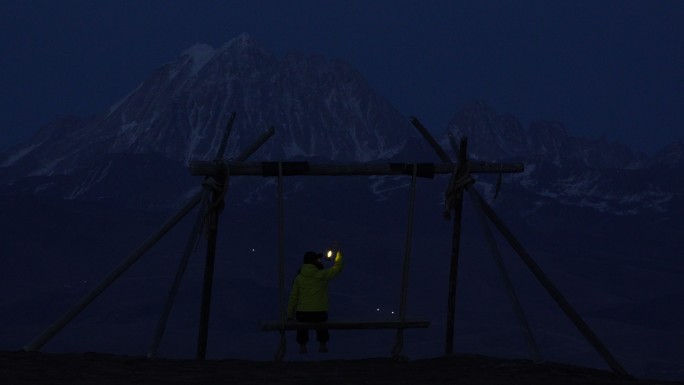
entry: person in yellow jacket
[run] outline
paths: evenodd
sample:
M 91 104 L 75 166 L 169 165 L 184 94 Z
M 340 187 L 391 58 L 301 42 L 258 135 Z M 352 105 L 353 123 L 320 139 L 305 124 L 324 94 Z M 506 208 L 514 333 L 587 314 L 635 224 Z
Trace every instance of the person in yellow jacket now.
M 301 322 L 327 322 L 329 305 L 328 294 L 328 282 L 340 274 L 344 266 L 342 252 L 338 250 L 335 256 L 334 265 L 326 270 L 321 261 L 324 254 L 308 251 L 304 254 L 302 266 L 294 281 L 288 302 L 288 318 L 292 319 L 294 317 Z M 319 344 L 319 352 L 327 352 L 327 343 L 329 339 L 329 333 L 326 328 L 316 329 L 317 340 Z M 309 329 L 299 329 L 297 333 L 297 341 L 300 346 L 300 353 L 306 353 L 309 334 Z

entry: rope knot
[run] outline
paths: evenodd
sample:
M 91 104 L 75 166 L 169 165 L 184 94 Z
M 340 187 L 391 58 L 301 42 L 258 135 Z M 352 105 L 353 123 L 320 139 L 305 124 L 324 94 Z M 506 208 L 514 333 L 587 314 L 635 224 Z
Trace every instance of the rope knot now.
M 454 208 L 456 199 L 462 197 L 463 190 L 470 184 L 475 182 L 470 173 L 470 167 L 468 163 L 464 168 L 460 164 L 455 167 L 447 190 L 445 194 L 445 201 L 444 220 L 451 220 L 451 210 Z

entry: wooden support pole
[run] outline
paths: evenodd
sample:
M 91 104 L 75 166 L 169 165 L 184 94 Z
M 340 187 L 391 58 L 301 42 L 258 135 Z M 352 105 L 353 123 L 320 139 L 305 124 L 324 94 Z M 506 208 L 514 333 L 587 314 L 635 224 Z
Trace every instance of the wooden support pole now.
M 441 160 L 446 163 L 450 163 L 450 158 L 444 150 L 432 136 L 429 132 L 416 117 L 410 117 L 409 120 L 424 138 L 433 149 Z
M 142 256 L 160 239 L 169 231 L 189 212 L 202 200 L 202 193 L 200 192 L 193 197 L 190 201 L 166 222 L 151 236 L 146 240 L 131 254 L 119 265 L 113 270 L 94 288 L 74 305 L 53 324 L 23 348 L 27 351 L 35 351 L 39 349 L 60 331 L 85 308 Z
M 455 316 L 455 309 L 457 285 L 460 242 L 462 215 L 462 195 L 456 199 L 453 207 L 454 213 L 452 235 L 452 245 L 449 274 L 448 293 L 447 313 L 445 339 L 445 354 L 449 355 L 453 353 L 454 326 Z
M 219 219 L 224 206 L 224 200 L 225 193 L 228 187 L 228 170 L 224 166 L 214 177 L 215 184 L 214 189 L 211 193 L 212 198 L 209 204 L 207 223 L 207 246 L 205 264 L 203 290 L 200 314 L 200 319 L 196 359 L 205 359 L 207 346 L 211 304 L 217 240 Z
M 285 330 L 317 329 L 323 327 L 330 330 L 365 330 L 388 329 L 396 329 L 401 328 L 405 329 L 426 328 L 430 327 L 430 322 L 426 320 L 406 320 L 403 322 L 395 320 L 349 320 L 327 321 L 323 323 L 304 322 L 294 321 L 287 321 L 284 326 Z M 260 322 L 262 331 L 279 331 L 284 327 L 281 321 L 277 320 L 275 321 L 264 321 Z
M 170 289 L 163 309 L 158 322 L 152 344 L 148 353 L 148 358 L 156 358 L 157 351 L 166 328 L 166 325 L 172 309 L 180 285 L 191 255 L 197 244 L 202 233 L 207 213 L 207 204 L 209 200 L 209 191 L 204 188 L 202 201 L 199 206 L 197 218 L 190 235 Z
M 557 288 L 527 252 L 520 242 L 516 238 L 504 223 L 482 197 L 475 192 L 477 198 L 485 213 L 505 238 L 538 280 L 566 315 L 585 338 L 597 351 L 611 368 L 615 372 L 622 375 L 629 375 L 613 356 L 610 352 Z
M 215 160 L 213 173 L 206 176 L 206 180 L 212 181 L 214 188 L 208 214 L 207 239 L 207 246 L 202 299 L 200 313 L 200 322 L 198 336 L 197 351 L 196 355 L 197 359 L 205 359 L 207 347 L 214 271 L 219 218 L 224 206 L 224 200 L 228 187 L 228 179 L 229 165 L 220 158 L 228 137 L 227 133 L 223 138 L 223 142 Z M 233 165 L 238 166 L 250 156 L 274 134 L 274 129 L 271 127 L 237 157 Z M 232 126 L 231 121 L 226 130 L 230 130 Z
M 117 279 L 141 257 L 150 249 L 196 206 L 203 200 L 204 191 L 198 193 L 192 198 L 175 214 L 170 218 L 151 236 L 147 239 L 132 253 L 103 279 L 99 284 L 83 297 L 56 321 L 22 349 L 28 351 L 35 351 L 39 349 L 58 333 Z M 221 175 L 222 170 L 226 170 L 227 164 L 221 160 L 235 117 L 233 113 L 224 132 L 221 144 L 215 162 L 205 162 L 211 164 L 211 175 Z M 245 160 L 259 148 L 274 133 L 273 126 L 263 134 L 245 151 L 237 159 L 236 165 Z M 206 328 L 200 325 L 200 340 L 198 344 L 198 356 L 200 350 L 206 351 Z M 208 323 L 208 311 L 202 310 L 202 319 L 207 319 L 200 324 Z M 211 234 L 209 244 L 214 244 L 214 250 L 207 253 L 215 255 L 215 235 L 212 243 Z M 209 296 L 204 298 L 202 308 L 207 301 L 207 310 L 210 300 L 210 289 Z M 213 277 L 213 257 L 211 262 L 207 262 Z M 227 184 L 220 195 L 221 207 Z M 154 342 L 151 352 L 155 352 L 158 341 Z M 218 214 L 216 212 L 214 224 L 218 225 Z M 205 278 L 205 292 L 207 283 Z M 215 195 L 215 200 L 220 198 Z M 203 350 L 199 345 L 204 345 Z M 214 209 L 218 208 L 215 204 Z
M 400 320 L 403 325 L 406 321 L 406 306 L 408 294 L 408 287 L 410 267 L 410 260 L 412 245 L 415 203 L 417 172 L 417 166 L 414 165 L 409 194 L 408 211 L 408 221 L 405 240 L 405 246 L 403 263 L 401 289 L 400 296 L 399 314 Z M 396 341 L 392 353 L 392 358 L 399 358 L 403 349 L 404 341 L 404 328 L 398 328 L 396 334 Z
M 339 164 L 317 164 L 306 162 L 281 162 L 283 166 L 283 176 L 299 175 L 324 176 L 341 176 L 410 175 L 414 163 L 361 163 Z M 277 169 L 271 170 L 268 166 L 275 162 L 227 162 L 228 167 L 231 171 L 231 176 L 277 176 Z M 503 164 L 497 162 L 469 162 L 470 174 L 485 173 L 491 174 L 508 173 L 519 173 L 524 171 L 524 165 L 519 163 Z M 418 177 L 432 178 L 437 174 L 451 174 L 456 165 L 450 161 L 442 163 L 418 163 Z M 219 166 L 216 162 L 208 161 L 192 161 L 190 165 L 191 174 L 195 176 L 204 176 L 213 175 Z
M 228 139 L 232 130 L 233 125 L 237 114 L 233 112 L 230 117 L 224 132 L 221 142 L 220 146 L 214 159 L 222 159 L 226 148 Z
M 454 165 L 446 152 L 437 142 L 423 125 L 419 122 L 417 118 L 413 117 L 410 119 L 412 123 L 435 151 L 444 164 L 449 166 L 444 169 L 445 173 L 451 173 L 452 175 L 447 192 L 445 196 L 447 207 L 453 209 L 452 248 L 450 262 L 447 305 L 446 327 L 445 336 L 445 354 L 450 356 L 453 352 L 454 326 L 459 257 L 460 249 L 462 215 L 463 197 L 463 186 L 455 186 L 457 181 L 468 174 L 468 169 L 473 165 L 468 165 L 467 152 L 467 140 L 465 137 L 461 142 L 461 147 L 458 151 L 454 150 L 457 154 L 458 158 L 458 164 Z M 447 210 L 446 214 L 450 214 Z
M 229 167 L 237 167 L 236 168 L 240 165 L 260 148 L 270 137 L 274 135 L 275 131 L 271 125 L 268 130 L 263 133 L 246 149 L 235 159 Z M 238 175 L 233 173 L 231 168 L 231 175 Z
M 508 273 L 502 257 L 491 229 L 478 199 L 475 187 L 471 185 L 466 188 L 471 198 L 474 207 L 482 228 L 483 233 L 490 247 L 491 255 L 499 271 L 503 284 L 512 306 L 520 328 L 529 350 L 531 358 L 535 363 L 541 362 L 541 356 L 533 334 L 515 290 L 511 279 Z
M 458 274 L 458 266 L 460 254 L 461 229 L 462 223 L 463 191 L 464 186 L 458 186 L 452 185 L 461 178 L 466 175 L 468 167 L 467 150 L 467 138 L 462 138 L 459 151 L 459 162 L 452 178 L 450 189 L 455 190 L 447 192 L 447 200 L 452 199 L 453 218 L 452 245 L 449 274 L 447 314 L 445 338 L 445 354 L 449 355 L 453 353 L 454 327 Z M 454 194 L 452 198 L 448 196 Z
M 205 359 L 207 346 L 211 303 L 216 250 L 217 236 L 217 228 L 219 219 L 219 215 L 215 209 L 210 209 L 208 216 L 208 232 L 207 247 L 205 263 L 203 291 L 200 314 L 200 320 L 196 358 L 199 359 Z

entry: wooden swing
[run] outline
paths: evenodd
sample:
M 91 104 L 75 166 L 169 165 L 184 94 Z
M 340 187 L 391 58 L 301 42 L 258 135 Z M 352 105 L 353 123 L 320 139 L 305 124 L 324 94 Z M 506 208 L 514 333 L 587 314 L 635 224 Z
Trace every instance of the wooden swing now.
M 193 175 L 220 175 L 222 167 L 230 170 L 230 175 L 277 177 L 277 184 L 279 251 L 279 320 L 260 321 L 261 331 L 279 331 L 281 335 L 279 347 L 275 355 L 275 360 L 283 360 L 286 348 L 285 331 L 290 330 L 321 328 L 324 324 L 326 329 L 348 330 L 397 329 L 396 343 L 392 351 L 392 357 L 399 358 L 403 347 L 403 330 L 413 328 L 428 328 L 431 322 L 424 320 L 410 320 L 406 318 L 406 301 L 415 198 L 415 185 L 418 177 L 433 178 L 435 174 L 453 174 L 458 166 L 450 161 L 439 164 L 429 163 L 342 164 L 311 164 L 307 162 L 272 162 L 244 163 L 238 162 L 222 163 L 203 161 L 194 161 L 190 166 Z M 409 216 L 404 257 L 399 319 L 373 320 L 334 320 L 323 323 L 309 323 L 287 320 L 286 313 L 285 286 L 284 228 L 283 177 L 296 175 L 321 176 L 360 176 L 383 175 L 412 175 L 409 202 Z M 517 164 L 470 162 L 469 171 L 475 173 L 497 173 L 522 172 L 522 166 Z M 426 138 L 433 146 L 437 145 L 431 137 L 426 135 Z
M 405 313 L 408 273 L 416 178 L 421 177 L 433 178 L 435 174 L 451 174 L 456 166 L 450 160 L 443 163 L 325 164 L 310 164 L 306 162 L 244 162 L 275 133 L 272 127 L 261 135 L 233 161 L 227 162 L 222 158 L 235 118 L 234 112 L 228 122 L 214 161 L 194 161 L 189 165 L 192 176 L 203 176 L 202 188 L 162 225 L 60 317 L 22 348 L 27 351 L 37 351 L 57 334 L 145 254 L 178 223 L 196 207 L 200 208 L 157 325 L 148 357 L 155 357 L 189 259 L 202 232 L 207 231 L 207 247 L 196 358 L 203 360 L 206 356 L 218 222 L 228 186 L 229 176 L 278 176 L 279 237 L 280 285 L 280 308 L 284 309 L 284 274 L 282 177 L 288 175 L 364 176 L 379 175 L 412 175 L 409 220 L 406 241 L 399 319 L 359 321 L 330 321 L 325 324 L 328 329 L 348 330 L 355 329 L 397 329 L 397 342 L 392 355 L 398 357 L 403 346 L 403 330 L 411 328 L 427 328 L 430 321 L 407 319 Z M 276 359 L 283 359 L 285 344 L 284 331 L 321 326 L 285 320 L 285 311 L 281 310 L 281 320 L 261 322 L 263 331 L 276 330 L 281 331 L 281 345 Z M 516 164 L 495 164 L 481 162 L 470 164 L 470 172 L 498 173 L 521 172 L 523 166 Z M 425 137 L 434 146 L 432 137 Z
M 279 309 L 280 319 L 276 321 L 264 321 L 260 323 L 262 331 L 280 331 L 280 341 L 274 359 L 281 362 L 285 354 L 286 348 L 286 330 L 313 329 L 359 330 L 380 329 L 397 329 L 396 342 L 391 354 L 393 358 L 399 358 L 403 347 L 403 330 L 411 328 L 425 328 L 429 327 L 430 322 L 426 320 L 407 320 L 406 315 L 406 308 L 413 223 L 414 217 L 416 180 L 419 175 L 419 168 L 418 164 L 402 165 L 402 169 L 410 169 L 412 178 L 410 188 L 409 201 L 408 224 L 406 233 L 402 280 L 400 294 L 399 319 L 373 320 L 336 320 L 319 323 L 311 323 L 288 320 L 286 316 L 285 283 L 284 222 L 283 175 L 310 171 L 308 163 L 263 163 L 263 176 L 277 176 L 278 180 L 277 186 L 279 271 Z M 434 173 L 424 173 L 420 176 L 428 175 L 432 177 Z M 425 167 L 420 167 L 422 172 Z
M 437 153 L 443 163 L 310 164 L 306 162 L 268 162 L 244 163 L 275 131 L 271 128 L 231 162 L 223 161 L 223 152 L 235 118 L 234 113 L 229 121 L 216 157 L 214 161 L 193 161 L 190 165 L 191 175 L 204 176 L 201 190 L 159 229 L 59 319 L 23 348 L 28 351 L 38 350 L 65 326 L 132 265 L 187 214 L 196 206 L 200 206 L 199 213 L 157 326 L 153 343 L 148 356 L 155 357 L 173 302 L 190 255 L 205 226 L 208 233 L 207 251 L 197 351 L 197 359 L 204 359 L 206 355 L 218 221 L 227 189 L 229 176 L 277 176 L 279 267 L 279 319 L 274 321 L 261 321 L 261 331 L 279 331 L 281 336 L 275 359 L 282 360 L 286 346 L 285 331 L 292 330 L 324 328 L 342 330 L 397 329 L 396 340 L 391 357 L 400 357 L 403 346 L 403 330 L 429 327 L 430 321 L 406 319 L 407 290 L 415 201 L 415 190 L 417 177 L 433 178 L 435 174 L 452 174 L 445 198 L 446 215 L 453 211 L 454 225 L 449 285 L 445 354 L 453 353 L 453 326 L 458 254 L 460 239 L 460 218 L 463 193 L 469 192 L 479 211 L 484 230 L 489 239 L 493 239 L 484 220 L 485 214 L 505 237 L 570 319 L 617 373 L 626 373 L 522 247 L 473 187 L 471 173 L 489 173 L 500 174 L 523 171 L 521 164 L 474 162 L 467 159 L 466 138 L 458 149 L 451 136 L 450 141 L 459 161 L 454 163 L 446 153 L 416 118 L 410 120 Z M 399 313 L 398 318 L 383 320 L 335 320 L 322 323 L 305 323 L 286 319 L 285 282 L 284 272 L 283 177 L 289 175 L 367 176 L 374 175 L 411 175 L 408 221 L 405 244 Z M 533 349 L 533 357 L 538 356 L 527 324 L 506 276 L 502 273 L 524 333 Z M 493 256 L 500 265 L 500 258 L 494 244 L 490 241 Z
M 236 116 L 233 112 L 228 122 L 214 161 L 193 161 L 190 165 L 191 175 L 204 176 L 201 190 L 92 289 L 57 320 L 24 347 L 26 351 L 37 351 L 61 330 L 140 258 L 160 239 L 196 206 L 200 206 L 198 217 L 189 239 L 157 326 L 149 357 L 155 357 L 176 294 L 190 255 L 203 229 L 207 229 L 207 249 L 197 349 L 197 359 L 204 359 L 206 355 L 218 221 L 222 209 L 230 175 L 278 176 L 277 186 L 279 239 L 279 320 L 260 322 L 263 331 L 279 331 L 281 335 L 280 344 L 275 359 L 282 360 L 286 348 L 285 331 L 321 327 L 322 323 L 305 323 L 287 320 L 285 314 L 283 197 L 283 176 L 290 175 L 412 175 L 409 203 L 409 217 L 406 235 L 399 319 L 372 321 L 330 321 L 323 324 L 328 329 L 346 330 L 361 329 L 397 329 L 397 339 L 391 356 L 399 358 L 403 345 L 403 330 L 411 328 L 427 328 L 430 321 L 406 319 L 407 286 L 412 234 L 416 178 L 421 177 L 432 177 L 436 174 L 452 174 L 445 197 L 445 217 L 451 220 L 451 210 L 454 214 L 445 344 L 445 354 L 453 354 L 453 347 L 456 283 L 458 267 L 462 204 L 464 192 L 469 193 L 477 210 L 494 258 L 498 265 L 523 333 L 532 351 L 533 360 L 537 361 L 539 355 L 528 325 L 501 260 L 486 218 L 492 222 L 563 311 L 615 372 L 624 375 L 628 374 L 525 250 L 520 243 L 474 188 L 471 173 L 492 173 L 499 174 L 523 171 L 522 164 L 471 162 L 467 156 L 467 138 L 462 138 L 460 147 L 456 146 L 453 136 L 449 135 L 449 140 L 458 162 L 454 163 L 444 150 L 416 118 L 411 118 L 411 122 L 435 151 L 443 163 L 335 164 L 311 165 L 307 162 L 274 162 L 244 163 L 274 132 L 272 127 L 263 134 L 232 162 L 226 162 L 222 157 Z

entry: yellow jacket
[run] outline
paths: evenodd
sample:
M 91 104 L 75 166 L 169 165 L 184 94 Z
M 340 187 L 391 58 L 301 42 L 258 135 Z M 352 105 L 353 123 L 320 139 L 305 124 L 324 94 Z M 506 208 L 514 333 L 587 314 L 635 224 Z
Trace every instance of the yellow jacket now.
M 295 279 L 292 288 L 289 299 L 288 308 L 288 317 L 291 319 L 296 311 L 303 311 L 307 312 L 320 311 L 328 311 L 328 282 L 339 275 L 343 269 L 344 263 L 342 253 L 338 251 L 335 260 L 334 264 L 331 268 L 320 270 L 313 264 L 303 264 L 300 272 Z

